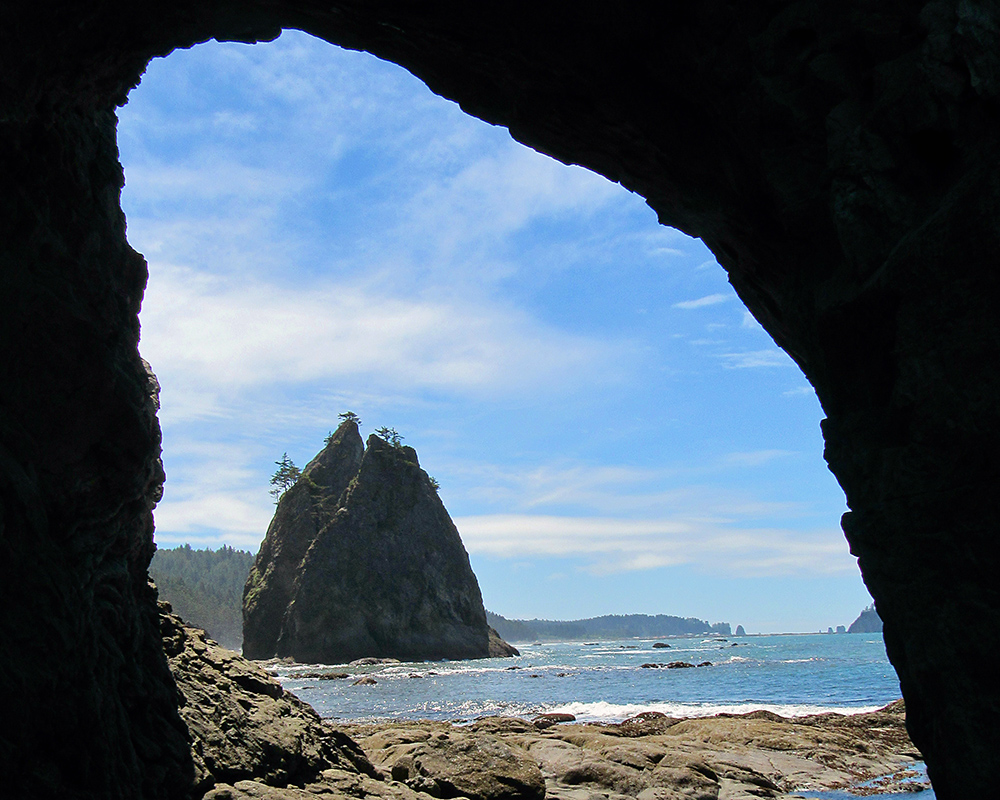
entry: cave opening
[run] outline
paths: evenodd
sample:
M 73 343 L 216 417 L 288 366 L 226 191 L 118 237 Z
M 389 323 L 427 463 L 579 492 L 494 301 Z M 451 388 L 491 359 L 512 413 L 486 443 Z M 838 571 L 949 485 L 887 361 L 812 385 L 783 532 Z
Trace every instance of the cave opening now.
M 844 496 L 822 461 L 818 402 L 801 374 L 745 310 L 705 245 L 657 222 L 641 198 L 594 174 L 541 156 L 440 98 L 400 67 L 288 31 L 273 44 L 207 44 L 155 60 L 119 115 L 119 147 L 127 178 L 122 198 L 132 244 L 150 263 L 139 348 L 160 379 L 166 486 L 156 516 L 159 547 L 230 545 L 255 551 L 274 509 L 265 489 L 272 462 L 286 450 L 302 465 L 317 451 L 340 411 L 353 408 L 373 428 L 386 423 L 401 430 L 442 485 L 442 498 L 456 518 L 490 609 L 514 617 L 568 618 L 609 613 L 667 613 L 741 624 L 750 632 L 819 631 L 850 622 L 870 601 L 838 526 Z M 536 586 L 530 598 L 510 587 Z

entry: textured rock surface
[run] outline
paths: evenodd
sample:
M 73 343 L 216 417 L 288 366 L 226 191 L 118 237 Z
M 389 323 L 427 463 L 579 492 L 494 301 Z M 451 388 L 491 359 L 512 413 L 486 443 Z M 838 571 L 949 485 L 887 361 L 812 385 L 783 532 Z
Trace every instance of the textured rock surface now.
M 163 476 L 154 382 L 137 353 L 138 311 L 146 279 L 145 261 L 125 243 L 125 222 L 117 202 L 122 179 L 115 143 L 115 118 L 110 108 L 68 109 L 10 120 L 8 59 L 14 46 L 0 33 L 5 76 L 0 83 L 0 164 L 6 188 L 0 194 L 0 680 L 5 696 L 0 706 L 0 773 L 5 797 L 170 797 L 185 784 L 191 768 L 171 682 L 159 641 L 155 591 L 148 586 L 146 571 L 153 552 L 151 509 L 159 498 Z M 0 26 L 10 33 L 7 6 L 0 13 Z
M 522 747 L 505 744 L 498 736 L 478 731 L 468 732 L 443 724 L 417 723 L 410 725 L 387 725 L 363 739 L 363 747 L 385 775 L 414 789 L 441 798 L 466 797 L 470 800 L 502 800 L 506 798 L 523 798 L 527 800 L 541 800 L 545 794 L 545 782 L 537 763 Z
M 843 526 L 883 620 L 887 650 L 900 676 L 912 737 L 924 752 L 941 799 L 987 796 L 993 789 L 992 762 L 1000 748 L 1000 686 L 993 675 L 1000 644 L 1000 599 L 995 580 L 1000 512 L 1000 335 L 997 327 L 1000 188 L 996 167 L 1000 150 L 1000 8 L 984 0 L 918 3 L 706 2 L 627 8 L 606 4 L 490 5 L 447 2 L 268 0 L 180 0 L 170 3 L 4 4 L 0 12 L 0 167 L 8 188 L 0 197 L 0 505 L 0 673 L 11 688 L 0 728 L 0 773 L 34 787 L 31 797 L 73 786 L 76 795 L 163 796 L 192 770 L 178 755 L 178 720 L 144 571 L 152 551 L 150 510 L 159 495 L 158 432 L 136 343 L 145 265 L 125 243 L 113 114 L 151 57 L 213 37 L 260 42 L 291 26 L 399 62 L 466 109 L 561 160 L 587 165 L 646 197 L 662 220 L 706 240 L 753 314 L 802 367 L 825 407 L 826 456 L 851 506 Z
M 303 477 L 283 495 L 244 592 L 244 653 L 252 658 L 287 657 L 311 663 L 346 663 L 359 658 L 395 658 L 404 660 L 481 658 L 493 655 L 512 655 L 498 637 L 491 641 L 479 588 L 458 533 L 411 447 L 394 446 L 373 434 L 364 448 L 354 421 L 343 422 L 323 451 L 303 471 Z
M 203 630 L 185 625 L 179 617 L 170 613 L 169 605 L 161 604 L 160 626 L 164 647 L 180 696 L 180 714 L 189 731 L 194 769 L 193 793 L 198 796 L 219 783 L 235 783 L 242 780 L 255 780 L 277 787 L 316 781 L 323 771 L 332 770 L 354 774 L 376 774 L 364 755 L 349 738 L 325 725 L 313 709 L 286 691 L 259 666 L 207 638 Z
M 294 596 L 293 587 L 308 549 L 316 539 L 318 531 L 340 506 L 341 497 L 360 468 L 364 447 L 356 423 L 344 422 L 337 430 L 328 444 L 303 470 L 302 478 L 284 493 L 250 572 L 244 592 L 244 631 L 243 654 L 251 659 L 271 658 L 275 653 L 284 615 Z
M 905 731 L 902 702 L 878 712 L 850 717 L 827 715 L 789 720 L 766 712 L 699 719 L 635 718 L 618 725 L 565 724 L 540 726 L 519 719 L 485 718 L 461 729 L 433 721 L 344 726 L 384 776 L 442 798 L 465 796 L 477 800 L 504 797 L 554 798 L 569 800 L 695 800 L 750 800 L 754 798 L 781 797 L 794 790 L 826 790 L 850 787 L 876 778 L 888 792 L 909 780 L 912 788 L 922 785 L 911 761 L 916 752 Z

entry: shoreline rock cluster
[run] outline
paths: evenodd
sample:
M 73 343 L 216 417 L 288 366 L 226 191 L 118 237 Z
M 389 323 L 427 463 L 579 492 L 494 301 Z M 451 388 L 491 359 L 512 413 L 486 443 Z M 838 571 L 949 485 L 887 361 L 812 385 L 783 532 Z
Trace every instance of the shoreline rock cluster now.
M 920 756 L 906 734 L 902 700 L 875 712 L 850 716 L 826 714 L 789 720 L 768 712 L 685 719 L 649 712 L 615 724 L 578 723 L 559 715 L 541 715 L 535 720 L 489 716 L 461 726 L 429 720 L 332 725 L 278 683 L 262 666 L 212 642 L 202 630 L 188 626 L 161 602 L 161 635 L 178 690 L 180 714 L 189 732 L 193 765 L 190 797 L 211 800 L 314 800 L 318 797 L 348 797 L 384 800 L 444 800 L 457 797 L 481 800 L 749 800 L 786 797 L 796 790 L 844 789 L 877 779 L 879 790 L 920 786 L 913 765 Z

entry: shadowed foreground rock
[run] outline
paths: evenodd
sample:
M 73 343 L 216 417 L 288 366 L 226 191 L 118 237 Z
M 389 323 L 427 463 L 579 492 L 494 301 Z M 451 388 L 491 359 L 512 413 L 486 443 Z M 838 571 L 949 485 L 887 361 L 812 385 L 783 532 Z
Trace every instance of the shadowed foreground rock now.
M 916 751 L 906 735 L 901 701 L 875 713 L 847 717 L 833 714 L 790 720 L 765 712 L 699 719 L 676 719 L 653 713 L 612 725 L 558 724 L 511 718 L 483 718 L 465 727 L 425 721 L 333 726 L 321 720 L 313 709 L 288 692 L 260 666 L 214 643 L 200 630 L 186 625 L 161 603 L 161 634 L 181 697 L 180 714 L 189 731 L 195 774 L 192 797 L 210 800 L 302 800 L 324 796 L 403 800 L 466 798 L 470 800 L 742 800 L 783 796 L 792 790 L 843 788 L 881 777 L 880 787 L 891 789 L 916 776 L 910 770 Z
M 479 586 L 458 533 L 427 474 L 420 468 L 415 450 L 371 436 L 364 447 L 355 422 L 345 421 L 281 499 L 244 591 L 244 654 L 251 658 L 288 657 L 308 663 L 346 663 L 359 658 L 396 658 L 402 660 L 468 659 L 518 654 L 488 627 Z

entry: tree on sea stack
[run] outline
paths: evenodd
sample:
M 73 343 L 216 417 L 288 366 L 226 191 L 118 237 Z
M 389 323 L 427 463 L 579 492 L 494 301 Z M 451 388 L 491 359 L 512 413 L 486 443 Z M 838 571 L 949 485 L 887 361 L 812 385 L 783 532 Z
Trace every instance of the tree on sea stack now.
M 339 414 L 338 416 L 341 421 L 341 426 L 345 423 L 351 423 L 359 428 L 362 423 L 360 417 L 355 413 L 351 411 L 347 411 Z M 326 446 L 329 446 L 337 433 L 330 431 L 324 440 Z
M 280 461 L 274 462 L 278 468 L 271 477 L 270 482 L 272 487 L 268 492 L 274 497 L 276 505 L 280 498 L 299 478 L 302 473 L 285 451 Z
M 402 447 L 402 443 L 403 437 L 393 428 L 383 426 L 375 430 L 375 434 L 380 438 L 394 447 L 398 448 Z

